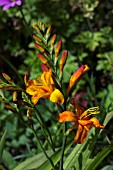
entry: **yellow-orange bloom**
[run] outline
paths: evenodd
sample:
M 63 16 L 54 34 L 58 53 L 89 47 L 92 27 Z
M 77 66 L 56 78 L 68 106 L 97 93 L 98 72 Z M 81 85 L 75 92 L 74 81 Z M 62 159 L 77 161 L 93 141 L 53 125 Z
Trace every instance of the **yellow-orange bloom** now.
M 86 65 L 82 65 L 71 77 L 69 83 L 67 91 L 67 95 L 68 95 L 73 86 L 78 82 L 81 78 L 89 69 L 90 68 Z
M 99 107 L 94 107 L 90 108 L 87 110 L 86 110 L 82 107 L 79 105 L 75 103 L 74 99 L 72 99 L 71 102 L 74 107 L 74 108 L 76 112 L 76 114 L 72 111 L 65 111 L 59 114 L 59 122 L 72 122 L 75 124 L 71 127 L 73 128 L 68 129 L 67 133 L 68 133 L 74 129 L 76 127 L 78 127 L 74 140 L 76 142 L 80 144 L 84 142 L 86 139 L 88 135 L 88 132 L 91 128 L 93 126 L 97 128 L 102 128 L 103 130 L 104 126 L 99 123 L 98 119 L 94 117 L 92 118 L 90 118 L 90 115 L 95 114 L 99 114 Z
M 54 83 L 52 76 L 52 70 L 50 69 L 48 70 L 43 72 L 41 76 L 36 79 L 32 80 L 27 80 L 29 81 L 25 84 L 27 85 L 26 92 L 31 95 L 32 95 L 31 100 L 33 104 L 36 104 L 40 98 L 48 98 L 50 101 L 55 102 L 59 104 L 62 104 L 64 102 L 64 98 L 62 94 L 58 89 L 54 89 L 55 84 Z

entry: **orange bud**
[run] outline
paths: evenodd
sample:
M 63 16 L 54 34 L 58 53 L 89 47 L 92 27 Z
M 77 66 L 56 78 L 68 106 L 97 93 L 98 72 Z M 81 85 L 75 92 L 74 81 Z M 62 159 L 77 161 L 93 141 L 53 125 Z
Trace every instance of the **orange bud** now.
M 2 85 L 0 85 L 0 89 L 4 88 L 4 86 Z
M 46 52 L 45 51 L 45 49 L 39 44 L 35 44 L 36 48 L 42 53 Z
M 35 25 L 37 24 L 33 24 L 32 26 L 36 31 L 40 32 L 40 28 L 37 26 Z
M 62 73 L 64 65 L 65 65 L 67 59 L 68 53 L 68 52 L 69 51 L 65 50 L 62 55 L 60 61 L 60 72 Z
M 14 83 L 12 79 L 5 73 L 2 73 L 2 76 L 10 83 Z
M 13 101 L 16 101 L 17 99 L 17 91 L 14 91 L 13 94 Z
M 39 53 L 37 55 L 38 59 L 39 58 L 42 63 L 46 64 L 48 62 L 46 58 L 42 55 Z
M 26 86 L 28 85 L 28 75 L 25 75 L 24 77 L 24 81 Z
M 57 45 L 55 51 L 55 58 L 57 58 L 59 54 L 61 48 L 62 42 L 62 40 L 60 40 Z
M 37 42 L 41 43 L 42 41 L 42 39 L 38 36 L 34 34 L 33 37 Z
M 46 34 L 46 38 L 47 40 L 49 36 L 51 31 L 51 27 L 50 25 L 47 29 Z
M 42 64 L 41 67 L 43 71 L 48 71 L 50 69 L 45 65 L 47 64 Z
M 89 69 L 90 68 L 86 65 L 82 65 L 71 77 L 69 83 L 69 85 L 67 91 L 67 95 L 68 95 L 73 86 L 81 79 L 82 75 L 84 75 Z
M 11 91 L 19 90 L 19 88 L 13 87 L 6 87 L 5 89 L 8 91 L 13 90 Z
M 32 119 L 31 114 L 31 110 L 33 109 L 29 108 L 28 107 L 27 113 L 27 117 L 28 119 Z
M 51 43 L 51 48 L 53 48 L 57 35 L 55 33 L 52 37 L 51 41 L 50 45 Z
M 5 108 L 12 111 L 13 112 L 17 112 L 17 110 L 8 104 L 5 104 Z
M 45 28 L 45 24 L 43 22 L 41 25 L 41 28 L 44 32 Z

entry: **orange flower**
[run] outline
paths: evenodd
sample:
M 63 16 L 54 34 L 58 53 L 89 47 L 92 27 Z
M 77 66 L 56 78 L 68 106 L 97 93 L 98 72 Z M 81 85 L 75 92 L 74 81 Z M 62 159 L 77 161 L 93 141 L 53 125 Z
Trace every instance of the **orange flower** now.
M 76 112 L 76 114 L 72 111 L 65 111 L 59 114 L 59 122 L 72 122 L 75 124 L 71 127 L 73 128 L 67 129 L 69 130 L 65 133 L 67 133 L 71 132 L 75 127 L 78 127 L 75 138 L 74 137 L 74 141 L 80 144 L 84 142 L 86 139 L 88 135 L 88 132 L 91 128 L 93 126 L 97 128 L 102 128 L 103 130 L 104 126 L 102 124 L 101 126 L 97 118 L 93 117 L 94 118 L 90 118 L 90 115 L 95 114 L 99 114 L 99 107 L 94 107 L 90 108 L 87 110 L 86 110 L 82 107 L 80 106 L 76 103 L 75 102 L 73 98 L 71 101 L 72 106 L 73 105 Z
M 89 69 L 90 68 L 86 65 L 82 65 L 71 77 L 69 83 L 67 91 L 67 95 L 68 95 L 73 86 L 81 79 L 82 75 L 84 75 Z
M 32 95 L 31 100 L 33 104 L 36 104 L 40 98 L 47 98 L 51 101 L 59 104 L 63 104 L 64 100 L 64 98 L 61 92 L 57 89 L 54 90 L 54 86 L 55 86 L 52 76 L 52 70 L 50 69 L 48 70 L 43 72 L 41 76 L 36 79 L 32 80 L 28 80 L 26 84 L 27 85 L 26 92 L 31 95 Z

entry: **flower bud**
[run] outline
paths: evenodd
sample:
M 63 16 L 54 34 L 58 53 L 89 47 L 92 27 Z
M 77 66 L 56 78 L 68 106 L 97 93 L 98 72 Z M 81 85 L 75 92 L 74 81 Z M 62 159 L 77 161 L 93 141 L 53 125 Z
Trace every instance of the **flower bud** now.
M 33 37 L 36 41 L 40 43 L 44 41 L 38 36 L 34 34 Z
M 50 45 L 51 45 L 51 49 L 52 49 L 55 43 L 57 35 L 55 33 L 52 37 Z
M 43 64 L 46 64 L 48 62 L 46 58 L 42 55 L 39 53 L 38 52 L 37 56 Z
M 57 45 L 55 51 L 55 58 L 57 58 L 59 54 L 61 48 L 62 42 L 62 40 L 60 40 Z
M 45 24 L 43 23 L 42 22 L 41 27 L 42 31 L 45 31 Z
M 71 76 L 68 87 L 66 95 L 67 94 L 68 95 L 73 86 L 78 82 L 81 78 L 89 69 L 89 67 L 87 65 L 83 65 Z
M 30 108 L 28 108 L 27 113 L 27 118 L 31 120 L 32 119 L 31 112 L 32 109 Z
M 2 73 L 2 76 L 10 83 L 14 83 L 12 79 L 5 73 Z
M 64 65 L 65 65 L 67 59 L 68 53 L 68 52 L 69 51 L 65 50 L 62 55 L 60 61 L 60 73 L 62 73 Z
M 8 104 L 5 104 L 5 108 L 13 112 L 17 112 L 17 110 Z
M 47 64 L 41 64 L 41 67 L 43 71 L 48 71 L 50 69 L 45 65 Z
M 17 99 L 17 91 L 14 91 L 13 94 L 13 101 L 16 101 Z
M 42 53 L 46 52 L 45 51 L 45 49 L 39 44 L 35 44 L 36 48 Z
M 51 27 L 50 25 L 47 29 L 46 34 L 46 38 L 47 40 L 49 36 L 51 31 Z
M 40 32 L 40 28 L 37 26 L 35 25 L 37 24 L 33 24 L 32 26 L 36 31 Z
M 25 75 L 24 78 L 25 85 L 28 86 L 28 75 Z

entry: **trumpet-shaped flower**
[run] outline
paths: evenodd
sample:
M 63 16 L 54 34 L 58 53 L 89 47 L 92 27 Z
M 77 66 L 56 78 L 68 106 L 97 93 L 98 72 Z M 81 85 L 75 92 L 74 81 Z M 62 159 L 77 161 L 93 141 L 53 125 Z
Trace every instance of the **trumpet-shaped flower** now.
M 3 6 L 3 10 L 6 10 L 11 7 L 14 7 L 15 5 L 19 6 L 23 3 L 22 2 L 21 0 L 0 0 L 0 6 Z
M 74 73 L 71 77 L 69 83 L 67 91 L 67 95 L 68 95 L 73 86 L 78 82 L 81 78 L 89 69 L 90 68 L 86 65 L 83 65 L 75 72 Z
M 47 98 L 51 101 L 59 104 L 63 104 L 64 100 L 64 98 L 62 94 L 58 89 L 54 89 L 55 84 L 54 83 L 52 76 L 52 70 L 50 69 L 48 70 L 43 72 L 40 78 L 39 76 L 37 79 L 25 81 L 27 88 L 26 87 L 26 92 L 31 95 L 32 95 L 31 100 L 33 104 L 36 104 L 40 98 Z
M 76 103 L 75 102 L 73 98 L 71 101 L 71 102 L 74 107 L 74 108 L 76 112 L 76 114 L 72 111 L 65 111 L 59 114 L 59 122 L 72 122 L 75 124 L 71 127 L 73 128 L 68 129 L 67 133 L 71 132 L 75 127 L 78 127 L 74 140 L 76 142 L 80 144 L 84 142 L 86 139 L 88 135 L 88 132 L 91 128 L 93 126 L 97 128 L 102 128 L 103 130 L 104 126 L 99 123 L 98 119 L 94 117 L 90 118 L 90 115 L 95 114 L 99 114 L 99 107 L 94 107 L 90 108 L 87 110 L 86 110 L 82 107 L 80 106 Z

